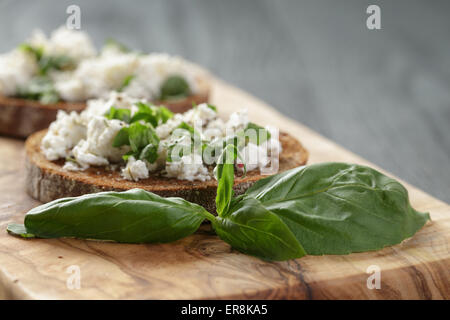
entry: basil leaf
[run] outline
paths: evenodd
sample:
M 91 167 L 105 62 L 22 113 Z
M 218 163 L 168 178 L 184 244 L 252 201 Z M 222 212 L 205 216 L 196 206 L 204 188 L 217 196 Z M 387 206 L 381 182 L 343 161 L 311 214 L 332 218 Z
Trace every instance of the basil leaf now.
M 217 165 L 214 170 L 214 173 L 218 182 L 217 192 L 216 199 L 216 210 L 219 216 L 225 215 L 228 210 L 231 200 L 233 196 L 234 176 L 234 161 L 236 160 L 238 152 L 237 148 L 233 145 L 229 145 L 224 148 L 221 155 L 218 160 Z
M 160 100 L 174 99 L 179 98 L 185 97 L 190 95 L 190 89 L 188 84 L 186 80 L 182 76 L 176 75 L 172 75 L 167 78 L 162 85 L 161 89 L 161 93 Z
M 244 202 L 239 202 L 231 208 L 230 213 L 222 217 L 217 217 L 213 225 L 215 231 L 220 238 L 231 245 L 235 249 L 247 254 L 253 255 L 268 260 L 284 260 L 298 258 L 304 256 L 306 253 L 296 238 L 283 221 L 273 213 L 267 210 L 256 200 L 251 201 L 249 199 Z
M 38 63 L 39 69 L 39 73 L 42 75 L 46 75 L 49 71 L 54 70 L 59 70 L 72 69 L 75 67 L 75 63 L 70 57 L 62 55 L 56 56 L 48 56 L 44 55 L 39 59 Z
M 250 142 L 254 144 L 259 145 L 264 142 L 270 139 L 272 137 L 271 136 L 270 132 L 266 129 L 258 125 L 251 122 L 249 122 L 245 130 L 244 129 L 244 134 L 248 141 L 246 142 Z
M 167 108 L 163 106 L 159 106 L 157 110 L 159 119 L 160 119 L 162 123 L 165 123 L 174 116 L 173 112 L 168 109 Z
M 117 90 L 118 92 L 122 92 L 126 87 L 128 87 L 131 82 L 135 77 L 134 75 L 129 75 L 125 77 L 122 83 L 118 89 Z
M 141 155 L 137 152 L 133 152 L 132 150 L 128 152 L 122 156 L 122 158 L 125 162 L 128 161 L 128 160 L 132 155 L 135 159 L 140 157 L 137 156 Z
M 397 244 L 413 235 L 430 219 L 429 214 L 416 211 L 410 206 L 407 190 L 397 181 L 375 170 L 365 166 L 341 163 L 322 163 L 293 169 L 261 180 L 248 189 L 241 201 L 249 201 L 253 203 L 256 198 L 264 208 L 277 215 L 291 230 L 308 254 L 316 255 L 327 254 L 345 254 L 380 249 L 386 246 Z
M 190 203 L 180 198 L 163 198 L 152 193 L 139 189 L 134 189 L 124 192 L 105 192 L 94 194 L 88 194 L 80 197 L 60 199 L 30 210 L 25 217 L 25 224 L 26 232 L 41 238 L 48 238 L 71 237 L 86 239 L 112 240 L 118 242 L 135 243 L 167 242 L 174 241 L 187 236 L 196 231 L 204 219 L 215 219 L 212 215 L 199 205 Z
M 142 160 L 146 160 L 151 163 L 153 163 L 157 160 L 158 156 L 158 145 L 154 145 L 151 143 L 150 143 L 142 150 L 139 156 L 139 159 Z
M 187 123 L 183 121 L 183 122 L 176 128 L 181 129 L 187 130 L 192 136 L 195 132 L 195 131 L 193 127 Z
M 43 48 L 41 47 L 33 47 L 32 45 L 25 43 L 24 43 L 19 46 L 19 49 L 25 52 L 27 52 L 33 55 L 36 60 L 37 61 L 38 61 L 42 58 L 43 54 Z
M 35 238 L 36 236 L 34 234 L 28 233 L 24 225 L 22 224 L 18 224 L 12 223 L 7 225 L 7 232 L 12 235 L 24 238 Z
M 32 78 L 30 82 L 29 82 L 26 87 L 19 88 L 18 97 L 25 99 L 37 100 L 44 104 L 53 103 L 59 101 L 59 96 L 54 88 L 53 83 L 49 77 L 45 76 L 39 76 Z
M 158 126 L 159 119 L 158 114 L 155 110 L 148 105 L 144 103 L 140 102 L 137 102 L 136 105 L 138 107 L 138 111 L 134 114 L 131 120 L 131 124 L 132 123 L 142 120 L 149 123 L 154 127 Z
M 217 113 L 217 107 L 213 105 L 209 104 L 206 105 L 212 110 Z
M 130 145 L 129 138 L 129 127 L 122 127 L 124 128 L 120 129 L 113 141 L 113 142 L 112 146 L 117 148 L 122 146 L 125 145 Z
M 159 145 L 159 139 L 156 133 L 152 127 L 146 124 L 142 124 L 138 122 L 134 122 L 129 126 L 128 130 L 130 145 L 133 151 L 136 152 L 140 151 L 150 143 L 154 145 Z
M 113 106 L 112 106 L 109 111 L 109 112 L 104 115 L 107 119 L 115 119 L 123 121 L 127 123 L 129 123 L 131 118 L 131 111 L 130 109 L 122 108 L 116 108 Z

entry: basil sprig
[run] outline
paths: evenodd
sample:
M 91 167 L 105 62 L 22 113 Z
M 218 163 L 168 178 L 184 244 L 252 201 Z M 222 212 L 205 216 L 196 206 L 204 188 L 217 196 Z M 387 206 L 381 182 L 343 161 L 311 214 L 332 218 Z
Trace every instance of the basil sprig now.
M 233 197 L 234 173 L 232 163 L 238 155 L 231 144 L 224 149 L 221 158 L 228 158 L 229 162 L 220 162 L 216 169 L 219 185 L 216 199 L 218 216 L 213 216 L 201 207 L 178 198 L 162 198 L 146 191 L 135 189 L 125 192 L 107 192 L 57 200 L 30 210 L 26 216 L 24 225 L 11 224 L 7 227 L 9 233 L 25 238 L 38 237 L 46 238 L 63 237 L 110 240 L 122 242 L 169 242 L 194 233 L 204 219 L 208 219 L 219 237 L 238 251 L 268 260 L 283 260 L 301 257 L 305 255 L 342 254 L 380 249 L 386 246 L 397 244 L 413 235 L 430 219 L 429 214 L 416 211 L 410 205 L 407 191 L 399 182 L 365 166 L 341 163 L 325 163 L 296 168 L 258 181 L 241 196 Z

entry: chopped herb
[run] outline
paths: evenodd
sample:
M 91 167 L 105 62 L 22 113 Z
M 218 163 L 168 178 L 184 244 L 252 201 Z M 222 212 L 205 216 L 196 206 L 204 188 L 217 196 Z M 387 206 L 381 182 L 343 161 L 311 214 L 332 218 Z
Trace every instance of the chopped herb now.
M 160 99 L 163 100 L 177 99 L 185 97 L 191 94 L 190 90 L 189 85 L 186 80 L 182 76 L 174 75 L 169 77 L 163 84 L 161 88 L 161 94 Z

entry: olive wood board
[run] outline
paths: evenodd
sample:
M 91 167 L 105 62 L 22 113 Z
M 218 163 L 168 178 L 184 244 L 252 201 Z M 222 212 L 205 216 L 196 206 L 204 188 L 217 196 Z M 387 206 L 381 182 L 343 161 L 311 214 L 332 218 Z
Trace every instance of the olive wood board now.
M 72 239 L 20 239 L 7 234 L 6 227 L 9 222 L 22 223 L 25 212 L 39 204 L 25 193 L 23 141 L 0 137 L 0 298 L 7 299 L 450 299 L 450 206 L 411 186 L 406 184 L 413 207 L 420 211 L 430 211 L 432 220 L 412 238 L 398 245 L 375 251 L 345 255 L 307 256 L 299 259 L 282 262 L 268 262 L 236 252 L 212 233 L 205 224 L 198 232 L 184 239 L 168 244 L 122 244 Z M 375 166 L 302 125 L 281 114 L 263 102 L 242 91 L 218 79 L 213 79 L 212 103 L 216 104 L 223 116 L 244 107 L 249 110 L 250 119 L 257 123 L 274 125 L 298 138 L 310 153 L 309 163 L 332 161 L 350 162 Z M 380 288 L 369 289 L 367 285 L 368 279 L 372 274 L 366 271 L 376 265 L 380 271 Z M 79 289 L 73 281 L 75 275 L 73 270 L 80 270 Z

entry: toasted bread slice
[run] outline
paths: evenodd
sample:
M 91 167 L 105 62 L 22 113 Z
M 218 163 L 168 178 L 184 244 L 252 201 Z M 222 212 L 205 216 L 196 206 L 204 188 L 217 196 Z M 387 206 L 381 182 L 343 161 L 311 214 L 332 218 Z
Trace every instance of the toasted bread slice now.
M 27 140 L 25 145 L 26 153 L 26 187 L 29 195 L 42 202 L 48 202 L 58 198 L 76 196 L 84 194 L 105 191 L 122 191 L 134 188 L 141 188 L 165 197 L 180 197 L 203 206 L 210 212 L 215 212 L 215 201 L 217 185 L 217 181 L 213 179 L 204 182 L 196 181 L 179 180 L 174 178 L 167 178 L 156 174 L 147 179 L 140 180 L 136 182 L 123 179 L 118 171 L 112 171 L 102 167 L 92 167 L 84 171 L 72 172 L 61 169 L 65 160 L 51 161 L 47 160 L 40 150 L 41 141 L 47 130 L 43 130 L 33 134 Z M 279 172 L 306 164 L 308 157 L 308 153 L 296 139 L 285 133 L 280 133 L 280 141 L 282 145 L 282 151 L 279 161 Z M 255 182 L 263 177 L 258 170 L 250 171 L 245 177 L 236 177 L 234 191 L 236 195 L 242 194 Z
M 42 104 L 37 101 L 11 97 L 7 97 L 0 95 L 0 134 L 23 138 L 27 137 L 34 132 L 45 129 L 56 119 L 57 110 L 72 111 L 82 111 L 86 106 L 86 102 L 60 102 L 52 104 Z M 159 105 L 163 105 L 167 107 L 172 111 L 177 113 L 181 113 L 185 112 L 191 108 L 193 103 L 198 104 L 208 102 L 210 91 L 209 81 L 201 79 L 198 83 L 200 89 L 198 93 L 185 98 L 162 101 L 155 101 L 154 104 Z

